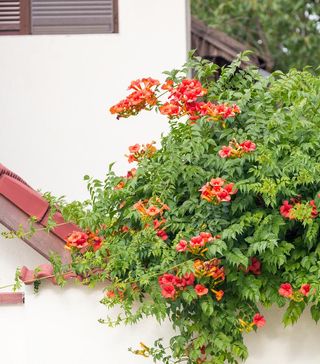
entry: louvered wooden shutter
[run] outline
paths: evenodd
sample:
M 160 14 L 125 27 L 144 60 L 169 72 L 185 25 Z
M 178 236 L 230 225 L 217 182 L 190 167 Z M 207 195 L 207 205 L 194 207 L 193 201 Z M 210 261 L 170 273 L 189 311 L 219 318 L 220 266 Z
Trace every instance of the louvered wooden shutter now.
M 29 0 L 0 0 L 0 35 L 23 34 L 29 34 L 29 22 L 30 18 L 29 5 Z
M 32 34 L 67 34 L 90 33 L 110 33 L 114 32 L 114 13 L 115 11 L 114 0 L 31 0 L 32 4 L 31 9 L 31 30 Z

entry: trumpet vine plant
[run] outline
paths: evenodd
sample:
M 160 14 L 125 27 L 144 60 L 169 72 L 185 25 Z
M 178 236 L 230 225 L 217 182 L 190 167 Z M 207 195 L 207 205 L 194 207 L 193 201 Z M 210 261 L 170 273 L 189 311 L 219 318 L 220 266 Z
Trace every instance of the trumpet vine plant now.
M 293 69 L 286 74 L 277 71 L 265 79 L 255 68 L 240 69 L 240 64 L 248 57 L 244 53 L 229 66 L 219 70 L 220 77 L 215 77 L 218 67 L 208 61 L 191 57 L 181 70 L 165 71 L 166 79 L 162 84 L 157 79 L 145 78 L 130 82 L 128 96 L 110 109 L 121 124 L 123 119 L 148 111 L 158 111 L 170 125 L 170 132 L 162 137 L 158 146 L 152 141 L 130 146 L 126 156 L 131 165 L 126 176 L 116 176 L 111 166 L 103 181 L 85 176 L 90 194 L 90 201 L 59 205 L 66 220 L 76 222 L 84 232 L 74 232 L 67 239 L 66 247 L 71 250 L 72 262 L 63 266 L 57 256 L 52 259 L 58 283 L 64 284 L 64 274 L 71 271 L 86 285 L 109 281 L 101 302 L 109 308 L 121 306 L 119 317 L 100 320 L 108 325 L 133 324 L 146 317 L 153 316 L 160 322 L 169 318 L 176 333 L 166 346 L 160 339 L 153 343 L 141 343 L 141 348 L 131 351 L 160 363 L 216 364 L 238 363 L 248 357 L 242 334 L 261 329 L 268 324 L 258 308 L 274 305 L 286 308 L 283 319 L 285 325 L 294 324 L 307 306 L 316 322 L 320 317 L 320 242 L 319 238 L 320 180 L 320 79 L 315 73 Z

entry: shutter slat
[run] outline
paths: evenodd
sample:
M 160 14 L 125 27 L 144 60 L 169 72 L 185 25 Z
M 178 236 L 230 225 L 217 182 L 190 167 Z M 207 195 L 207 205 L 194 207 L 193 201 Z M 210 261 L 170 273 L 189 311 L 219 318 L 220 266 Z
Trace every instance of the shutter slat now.
M 32 34 L 65 34 L 88 33 L 109 33 L 113 32 L 113 0 L 32 0 Z
M 113 32 L 113 28 L 111 26 L 107 25 L 101 26 L 102 25 L 92 26 L 94 25 L 88 26 L 83 26 L 85 25 L 77 26 L 69 26 L 61 25 L 59 26 L 42 26 L 38 28 L 38 33 L 33 32 L 35 33 L 33 34 L 100 34 L 111 33 Z
M 16 24 L 9 23 L 3 24 L 2 25 L 0 21 L 0 36 L 2 31 L 5 32 L 11 32 L 18 31 L 20 30 L 20 26 L 19 22 L 18 24 Z
M 54 17 L 63 16 L 68 16 L 72 15 L 77 16 L 77 15 L 90 16 L 90 15 L 97 16 L 110 16 L 110 12 L 106 10 L 103 9 L 99 10 L 69 10 L 61 12 L 59 9 L 55 9 L 49 12 L 45 11 L 41 12 L 34 12 L 33 15 L 33 19 L 41 18 L 46 17 L 51 17 L 56 16 Z
M 67 6 L 73 7 L 82 6 L 89 6 L 93 5 L 94 6 L 99 6 L 108 7 L 113 3 L 109 2 L 104 1 L 106 0 L 96 1 L 91 1 L 87 0 L 83 1 L 74 1 L 70 0 L 56 1 L 51 0 L 45 1 L 38 0 L 32 5 L 36 8 L 42 7 L 46 7 L 48 8 L 54 6 L 64 7 Z
M 0 0 L 0 35 L 7 34 L 17 34 L 20 30 L 21 16 L 20 1 L 14 0 Z
M 55 16 L 49 17 L 50 16 L 46 17 L 42 17 L 37 21 L 37 25 L 40 26 L 56 26 L 54 25 L 59 26 L 61 25 L 66 26 L 71 26 L 75 25 L 79 26 L 83 25 L 84 26 L 90 25 L 95 26 L 102 26 L 106 25 L 106 20 L 107 18 L 103 16 L 99 17 L 99 16 L 92 18 L 85 16 L 62 17 L 53 17 Z M 111 20 L 110 18 L 109 21 Z

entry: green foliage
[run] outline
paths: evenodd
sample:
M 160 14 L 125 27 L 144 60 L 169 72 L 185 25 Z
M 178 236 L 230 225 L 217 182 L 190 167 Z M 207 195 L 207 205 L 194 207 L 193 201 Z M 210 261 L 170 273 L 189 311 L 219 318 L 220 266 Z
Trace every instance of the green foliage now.
M 17 291 L 18 290 L 22 287 L 22 283 L 20 279 L 21 270 L 18 268 L 17 267 L 15 274 L 15 282 L 13 287 L 13 291 Z
M 305 302 L 297 302 L 291 301 L 287 309 L 283 318 L 283 322 L 285 325 L 285 326 L 294 324 L 298 320 L 302 313 L 305 307 Z
M 221 30 L 258 52 L 268 63 L 272 69 L 279 69 L 286 71 L 293 67 L 301 69 L 306 66 L 320 66 L 320 49 L 319 45 L 320 27 L 319 17 L 320 13 L 320 0 L 311 1 L 301 0 L 260 0 L 256 1 L 212 0 L 191 0 L 192 13 L 209 25 Z
M 320 317 L 320 307 L 317 305 L 313 305 L 310 310 L 311 312 L 312 318 L 317 322 L 319 321 Z
M 103 182 L 86 176 L 90 200 L 61 206 L 65 218 L 93 231 L 98 230 L 105 242 L 102 248 L 94 252 L 89 250 L 85 252 L 73 251 L 72 266 L 63 266 L 57 257 L 52 257 L 58 284 L 64 284 L 63 274 L 70 269 L 82 277 L 83 283 L 91 285 L 109 278 L 108 294 L 100 301 L 109 308 L 119 304 L 123 312 L 116 318 L 99 321 L 113 326 L 121 323 L 132 324 L 145 317 L 154 316 L 160 323 L 168 316 L 177 333 L 166 348 L 160 339 L 151 347 L 131 351 L 144 355 L 151 355 L 156 363 L 199 363 L 205 349 L 206 357 L 205 363 L 236 363 L 247 358 L 248 354 L 242 340 L 242 331 L 247 329 L 242 322 L 250 324 L 258 310 L 258 303 L 267 306 L 275 304 L 281 307 L 289 303 L 284 319 L 286 325 L 295 323 L 308 303 L 312 303 L 311 313 L 314 320 L 319 321 L 320 264 L 319 217 L 310 218 L 311 209 L 308 201 L 314 200 L 319 209 L 320 173 L 320 78 L 306 71 L 292 70 L 286 74 L 279 72 L 265 80 L 255 69 L 237 71 L 241 57 L 229 67 L 223 69 L 217 82 L 208 77 L 217 67 L 200 59 L 192 59 L 182 69 L 165 73 L 179 83 L 192 69 L 208 90 L 205 99 L 216 103 L 237 102 L 242 112 L 234 119 L 226 119 L 224 123 L 210 122 L 204 117 L 193 124 L 180 120 L 170 120 L 170 133 L 162 138 L 161 147 L 151 158 L 140 160 L 135 177 L 126 180 L 123 189 L 115 188 L 123 178 L 115 175 L 111 166 Z M 167 272 L 180 277 L 195 270 L 194 259 L 208 260 L 218 258 L 224 268 L 226 279 L 220 282 L 216 289 L 225 291 L 221 301 L 211 291 L 199 297 L 191 285 L 173 300 L 162 297 L 157 278 Z M 238 191 L 231 201 L 215 205 L 201 199 L 199 189 L 212 178 L 217 176 L 236 184 Z M 156 233 L 151 221 L 141 216 L 134 206 L 139 200 L 153 200 L 158 198 L 171 209 L 165 212 L 166 221 L 162 227 L 168 234 L 168 239 L 162 240 Z M 199 255 L 176 252 L 175 246 L 182 239 L 188 240 L 201 232 L 208 232 L 219 237 L 208 245 L 208 249 Z M 257 146 L 256 150 L 239 158 L 220 159 L 218 152 L 223 145 L 227 146 L 233 137 L 238 141 L 252 140 Z M 281 297 L 278 292 L 279 285 L 290 281 L 296 293 L 304 283 L 312 284 L 310 294 L 305 296 L 297 292 L 292 299 Z M 295 207 L 296 219 L 283 218 L 278 210 L 283 201 L 298 198 L 304 208 Z M 261 262 L 261 272 L 252 273 L 249 268 L 254 257 Z M 211 278 L 196 276 L 196 283 L 208 285 Z

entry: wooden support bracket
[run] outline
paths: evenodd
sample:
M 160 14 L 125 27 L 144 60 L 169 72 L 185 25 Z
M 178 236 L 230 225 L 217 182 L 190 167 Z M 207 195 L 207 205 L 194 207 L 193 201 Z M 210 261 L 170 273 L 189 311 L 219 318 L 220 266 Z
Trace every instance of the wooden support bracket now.
M 0 293 L 0 304 L 23 304 L 25 301 L 25 296 L 23 292 L 12 292 L 10 293 Z

